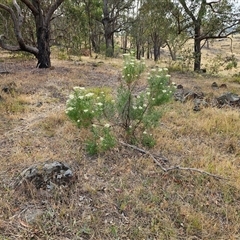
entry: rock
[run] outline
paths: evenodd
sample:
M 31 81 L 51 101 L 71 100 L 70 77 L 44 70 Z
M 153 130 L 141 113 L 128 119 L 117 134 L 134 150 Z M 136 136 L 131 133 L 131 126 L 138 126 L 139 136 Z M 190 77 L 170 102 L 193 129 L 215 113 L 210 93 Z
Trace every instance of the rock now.
M 240 96 L 231 92 L 225 93 L 219 97 L 214 97 L 214 95 L 205 97 L 204 93 L 201 90 L 198 86 L 194 86 L 192 90 L 184 89 L 183 85 L 177 85 L 177 88 L 173 96 L 176 101 L 179 101 L 183 103 L 190 100 L 194 102 L 193 110 L 195 111 L 199 111 L 204 107 L 210 107 L 208 106 L 217 107 L 222 107 L 226 105 L 232 107 L 240 107 Z M 223 88 L 227 88 L 227 84 L 222 84 L 218 87 L 217 83 L 213 82 L 211 86 L 212 86 L 213 89 Z
M 178 85 L 176 90 L 174 94 L 174 99 L 177 101 L 185 102 L 191 100 L 192 100 L 197 98 L 202 99 L 204 96 L 203 92 L 192 91 L 187 89 L 184 89 L 182 85 Z
M 200 109 L 201 105 L 201 101 L 203 100 L 197 98 L 195 99 L 194 100 L 194 105 L 193 110 L 196 111 L 200 111 L 201 107 Z
M 23 218 L 26 222 L 31 224 L 35 222 L 37 219 L 39 217 L 44 214 L 44 211 L 42 209 L 38 208 L 30 208 L 26 210 L 23 214 Z
M 213 82 L 211 86 L 212 89 L 214 90 L 218 89 L 218 84 L 215 82 Z
M 41 101 L 37 103 L 36 106 L 37 107 L 41 107 L 43 104 Z
M 230 92 L 226 92 L 228 93 L 225 93 L 219 97 L 217 99 L 218 104 L 221 106 L 226 104 L 229 105 L 240 106 L 240 97 L 236 94 Z
M 183 89 L 183 86 L 180 84 L 181 85 L 177 85 L 177 89 Z
M 222 84 L 218 87 L 221 88 L 227 88 L 227 85 L 226 84 Z
M 182 102 L 183 100 L 184 91 L 183 88 L 177 88 L 176 91 L 175 91 L 173 96 L 174 96 L 175 101 L 179 101 Z
M 57 186 L 64 185 L 62 186 L 71 185 L 73 182 L 73 173 L 69 166 L 65 163 L 64 163 L 56 161 L 55 162 L 49 163 L 48 162 L 42 163 L 37 164 L 29 167 L 21 172 L 14 185 L 15 188 L 23 184 L 24 183 L 32 183 L 37 189 L 41 189 L 39 188 L 50 190 Z

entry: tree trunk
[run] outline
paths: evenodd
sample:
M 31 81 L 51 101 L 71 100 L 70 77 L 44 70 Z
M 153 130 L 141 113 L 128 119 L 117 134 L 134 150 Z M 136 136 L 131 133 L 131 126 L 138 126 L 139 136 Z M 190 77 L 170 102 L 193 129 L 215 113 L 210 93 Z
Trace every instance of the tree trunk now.
M 49 46 L 50 39 L 50 35 L 48 27 L 38 27 L 37 32 L 37 39 L 38 49 L 39 51 L 37 56 L 38 62 L 37 67 L 42 68 L 47 68 L 51 67 L 50 54 L 50 44 Z
M 200 71 L 201 67 L 201 45 L 200 30 L 200 26 L 196 26 L 195 29 L 194 47 L 194 71 Z
M 127 52 L 128 44 L 128 38 L 127 31 L 122 37 L 122 45 L 123 53 L 126 53 Z
M 136 55 L 136 57 L 139 61 L 141 57 L 141 48 L 140 43 L 137 43 L 136 46 L 137 50 Z
M 169 50 L 172 61 L 176 61 L 176 51 L 174 47 L 171 47 L 171 46 L 167 40 L 166 43 L 166 44 Z
M 160 58 L 160 53 L 161 41 L 159 35 L 155 32 L 152 37 L 153 45 L 153 51 L 154 57 L 154 61 L 158 61 Z
M 150 41 L 148 38 L 147 45 L 147 59 L 148 59 L 152 58 L 151 46 Z
M 108 30 L 105 34 L 106 51 L 105 53 L 106 57 L 113 57 L 114 53 L 114 48 L 112 42 L 113 44 L 113 36 L 112 36 L 113 34 L 108 32 Z
M 110 21 L 108 17 L 106 19 L 105 17 L 102 21 L 104 28 L 104 35 L 105 39 L 106 51 L 105 53 L 106 57 L 113 57 L 114 53 L 113 38 L 113 31 L 111 29 L 111 24 L 108 22 Z
M 154 41 L 154 50 L 153 48 L 154 54 L 154 61 L 158 61 L 160 58 L 160 46 L 157 40 L 155 43 Z
M 141 56 L 143 59 L 145 54 L 145 50 L 144 46 L 142 46 Z
M 104 29 L 104 33 L 106 49 L 105 53 L 106 57 L 113 57 L 114 52 L 113 39 L 112 23 L 112 19 L 110 19 L 110 15 L 108 7 L 108 1 L 104 0 L 103 3 L 103 17 L 102 22 Z

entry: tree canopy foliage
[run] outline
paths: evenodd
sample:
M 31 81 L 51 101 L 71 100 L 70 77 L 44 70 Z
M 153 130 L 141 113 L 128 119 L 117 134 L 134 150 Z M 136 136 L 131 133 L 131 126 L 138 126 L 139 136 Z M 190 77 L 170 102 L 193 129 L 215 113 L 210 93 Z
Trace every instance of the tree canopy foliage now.
M 50 49 L 52 45 L 56 45 L 72 53 L 79 54 L 85 49 L 91 57 L 93 52 L 97 54 L 101 53 L 108 57 L 114 57 L 121 53 L 132 49 L 136 49 L 136 57 L 139 58 L 144 56 L 149 58 L 153 56 L 154 61 L 158 61 L 160 57 L 160 48 L 164 46 L 168 47 L 172 59 L 176 60 L 177 53 L 188 39 L 194 39 L 194 49 L 192 50 L 194 62 L 194 70 L 197 71 L 201 69 L 201 50 L 206 41 L 217 38 L 226 38 L 232 34 L 240 31 L 240 15 L 237 11 L 237 6 L 232 0 L 161 0 L 159 1 L 149 0 L 50 0 L 44 1 L 32 0 L 3 0 L 0 4 L 0 46 L 5 49 L 12 51 L 24 51 L 33 54 L 38 60 L 38 67 L 46 68 L 51 66 L 50 57 Z

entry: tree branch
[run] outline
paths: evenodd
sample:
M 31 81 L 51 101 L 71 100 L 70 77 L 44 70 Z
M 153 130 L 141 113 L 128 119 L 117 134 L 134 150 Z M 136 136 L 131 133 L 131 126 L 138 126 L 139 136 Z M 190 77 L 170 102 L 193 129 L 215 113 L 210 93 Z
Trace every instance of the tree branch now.
M 34 7 L 34 5 L 28 0 L 21 0 L 21 2 L 23 2 L 32 12 L 34 16 L 38 15 L 39 13 L 38 9 Z
M 183 7 L 186 12 L 191 18 L 194 22 L 197 20 L 196 18 L 190 9 L 187 7 L 186 2 L 185 0 L 179 0 L 180 3 Z
M 1 36 L 0 34 L 0 47 L 6 50 L 11 51 L 24 51 L 34 54 L 36 56 L 38 53 L 38 49 L 34 47 L 27 45 L 24 44 L 24 47 L 20 46 L 21 45 L 16 46 L 7 44 L 3 40 L 7 38 L 2 34 Z
M 15 46 L 6 44 L 4 43 L 4 39 L 6 39 L 6 38 L 3 34 L 1 35 L 0 36 L 0 47 L 6 50 L 11 51 L 19 51 L 21 50 L 19 46 Z
M 212 5 L 212 4 L 219 3 L 220 3 L 221 0 L 214 0 L 216 1 L 212 1 L 205 4 L 209 6 L 210 6 L 211 10 L 215 13 L 217 13 L 221 14 L 221 12 L 215 11 L 215 10 Z
M 0 3 L 0 8 L 1 8 L 8 12 L 10 15 L 14 25 L 14 32 L 17 39 L 18 45 L 19 46 L 15 46 L 9 45 L 4 43 L 4 39 L 6 39 L 7 38 L 3 35 L 0 36 L 0 46 L 5 49 L 7 50 L 14 51 L 24 51 L 29 52 L 35 55 L 35 57 L 38 53 L 38 49 L 34 47 L 30 46 L 26 44 L 25 43 L 21 33 L 20 25 L 18 17 L 15 13 L 13 9 L 5 5 Z M 16 5 L 15 7 L 17 7 Z
M 187 171 L 196 172 L 207 175 L 213 177 L 217 179 L 220 179 L 229 180 L 225 178 L 214 174 L 212 174 L 203 170 L 202 170 L 195 168 L 189 168 L 178 166 L 172 166 L 168 168 L 165 168 L 162 163 L 159 162 L 153 154 L 148 151 L 145 150 L 137 147 L 138 146 L 128 144 L 121 141 L 119 141 L 121 144 L 127 147 L 129 147 L 142 153 L 149 155 L 153 160 L 156 165 L 161 168 L 162 171 L 167 172 L 173 171 L 176 170 L 183 170 Z M 166 161 L 166 159 L 162 157 L 160 158 L 165 161 Z
M 56 0 L 50 7 L 46 15 L 46 22 L 49 23 L 54 12 L 65 0 Z
M 23 16 L 22 11 L 20 7 L 16 1 L 17 0 L 13 0 L 13 4 L 16 9 L 18 16 L 18 20 L 20 28 L 23 22 L 24 17 Z

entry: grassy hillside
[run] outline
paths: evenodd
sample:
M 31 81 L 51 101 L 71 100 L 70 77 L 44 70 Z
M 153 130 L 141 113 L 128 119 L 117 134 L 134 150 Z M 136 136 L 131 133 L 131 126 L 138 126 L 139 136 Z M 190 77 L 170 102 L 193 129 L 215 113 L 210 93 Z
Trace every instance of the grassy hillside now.
M 179 166 L 187 168 L 195 168 L 220 177 L 216 177 L 188 169 L 165 172 L 153 160 L 150 155 L 120 144 L 112 150 L 96 156 L 86 155 L 84 140 L 88 132 L 79 129 L 65 116 L 65 106 L 68 95 L 74 86 L 116 88 L 120 83 L 122 60 L 118 59 L 114 60 L 84 58 L 80 61 L 61 61 L 54 59 L 52 69 L 35 69 L 35 61 L 11 59 L 4 57 L 1 63 L 11 74 L 0 74 L 0 83 L 1 89 L 12 86 L 13 92 L 7 93 L 1 92 L 0 109 L 0 154 L 1 158 L 0 173 L 0 239 L 98 239 L 205 239 L 209 240 L 240 239 L 240 115 L 239 108 L 226 106 L 222 108 L 209 106 L 198 112 L 193 112 L 193 101 L 182 103 L 173 101 L 165 106 L 165 114 L 154 132 L 157 142 L 155 147 L 149 151 L 157 156 L 163 167 Z M 60 186 L 51 191 L 37 190 L 30 183 L 14 190 L 13 184 L 20 172 L 33 164 L 46 161 L 62 161 L 69 164 L 75 175 L 75 182 L 69 187 Z M 209 98 L 216 97 L 227 91 L 240 94 L 240 85 L 231 71 L 220 76 L 214 76 L 207 74 L 172 72 L 172 81 L 189 89 L 199 89 Z M 212 82 L 225 83 L 228 88 L 215 90 L 211 88 Z M 154 62 L 146 62 L 149 68 L 154 66 Z M 142 78 L 141 85 L 146 81 Z M 161 66 L 167 62 L 158 64 Z

